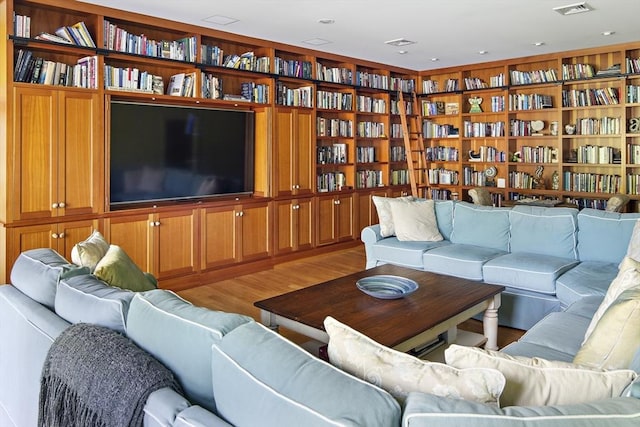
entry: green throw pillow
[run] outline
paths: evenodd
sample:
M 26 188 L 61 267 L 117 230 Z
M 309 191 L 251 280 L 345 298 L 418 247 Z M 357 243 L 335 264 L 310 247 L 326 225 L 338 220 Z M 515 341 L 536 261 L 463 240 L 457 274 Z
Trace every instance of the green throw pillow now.
M 105 255 L 96 266 L 94 273 L 95 276 L 113 286 L 138 292 L 157 288 L 120 247 L 116 245 L 111 245 Z

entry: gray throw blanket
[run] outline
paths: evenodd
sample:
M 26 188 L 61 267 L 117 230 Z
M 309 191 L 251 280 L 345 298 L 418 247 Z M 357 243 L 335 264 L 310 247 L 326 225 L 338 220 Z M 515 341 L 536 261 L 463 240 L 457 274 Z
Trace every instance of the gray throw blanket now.
M 170 387 L 181 393 L 180 387 L 173 375 L 166 367 L 123 335 L 104 327 L 81 323 L 70 326 L 52 344 L 44 364 L 41 381 L 39 416 L 39 426 L 46 427 L 100 427 L 142 426 L 144 414 L 143 409 L 148 396 L 154 391 L 164 387 Z

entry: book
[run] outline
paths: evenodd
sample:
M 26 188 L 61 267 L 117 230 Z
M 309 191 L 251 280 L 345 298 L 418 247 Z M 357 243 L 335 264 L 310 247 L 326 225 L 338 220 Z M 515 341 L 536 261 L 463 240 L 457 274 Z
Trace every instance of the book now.
M 73 30 L 77 31 L 82 42 L 80 44 L 83 46 L 95 48 L 96 46 L 90 33 L 83 20 L 73 25 L 69 28 L 73 31 Z
M 459 113 L 459 104 L 456 102 L 447 102 L 445 105 L 445 114 L 448 115 L 454 115 Z
M 41 40 L 67 44 L 73 44 L 73 42 L 65 38 L 55 34 L 52 34 L 44 32 L 39 34 L 34 38 Z
M 153 75 L 152 78 L 152 93 L 157 94 L 164 94 L 164 85 L 162 76 L 157 75 Z
M 186 73 L 177 73 L 179 74 L 172 75 L 169 82 L 167 90 L 167 94 L 171 96 L 182 96 L 183 92 L 183 84 L 185 79 Z

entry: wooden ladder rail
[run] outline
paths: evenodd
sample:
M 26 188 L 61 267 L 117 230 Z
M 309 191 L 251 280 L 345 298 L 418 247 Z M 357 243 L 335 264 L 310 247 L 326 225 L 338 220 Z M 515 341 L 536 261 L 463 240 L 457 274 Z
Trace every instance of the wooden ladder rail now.
M 407 164 L 409 172 L 409 178 L 413 197 L 420 197 L 419 189 L 423 187 L 425 182 L 426 164 L 425 149 L 424 140 L 422 132 L 423 121 L 421 107 L 417 101 L 417 96 L 415 92 L 411 92 L 414 114 L 408 117 L 403 93 L 400 89 L 398 92 L 398 109 L 400 114 Z M 412 136 L 415 136 L 417 141 L 417 148 L 412 143 Z M 413 131 L 409 123 L 409 119 L 414 122 Z

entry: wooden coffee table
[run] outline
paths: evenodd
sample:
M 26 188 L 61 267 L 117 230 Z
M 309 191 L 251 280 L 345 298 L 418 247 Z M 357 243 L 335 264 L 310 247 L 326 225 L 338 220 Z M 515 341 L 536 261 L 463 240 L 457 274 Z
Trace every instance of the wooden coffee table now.
M 483 328 L 487 349 L 497 349 L 498 311 L 501 301 L 500 296 L 505 286 L 493 285 L 391 265 L 383 265 L 305 288 L 256 302 L 255 306 L 261 309 L 261 319 L 264 324 L 277 330 L 278 325 L 328 344 L 328 336 L 324 330 L 323 321 L 329 315 L 386 346 L 405 352 L 418 348 L 444 334 L 451 343 L 455 338 L 457 325 L 484 311 Z M 420 285 L 417 291 L 403 298 L 389 300 L 375 298 L 364 293 L 356 287 L 356 280 L 375 275 L 393 275 L 412 279 Z

